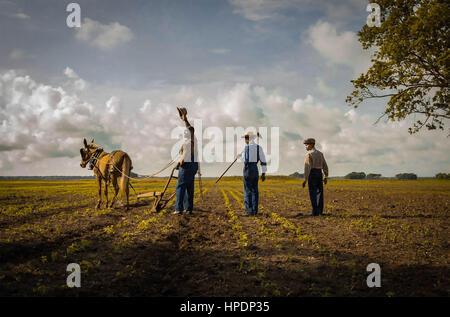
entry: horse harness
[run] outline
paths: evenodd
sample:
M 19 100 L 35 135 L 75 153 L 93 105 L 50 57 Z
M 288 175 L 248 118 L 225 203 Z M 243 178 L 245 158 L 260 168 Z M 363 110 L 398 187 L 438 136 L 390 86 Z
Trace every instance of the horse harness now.
M 99 148 L 94 152 L 94 153 L 91 158 L 90 158 L 88 162 L 89 162 L 89 166 L 88 168 L 89 170 L 93 170 L 94 167 L 96 167 L 96 164 L 98 160 L 102 157 L 104 156 L 102 154 L 100 157 L 100 155 L 103 151 L 103 149 Z
M 100 170 L 98 166 L 98 161 L 103 157 L 109 153 L 104 152 L 103 149 L 100 148 L 95 151 L 93 155 L 89 161 L 89 169 L 91 170 L 94 168 L 96 168 L 98 172 L 104 181 L 108 184 L 109 184 L 109 176 L 108 178 L 103 175 Z M 106 172 L 113 172 L 112 160 L 115 155 L 118 151 L 116 150 L 110 153 L 109 154 L 110 156 L 107 165 L 111 165 L 111 168 Z

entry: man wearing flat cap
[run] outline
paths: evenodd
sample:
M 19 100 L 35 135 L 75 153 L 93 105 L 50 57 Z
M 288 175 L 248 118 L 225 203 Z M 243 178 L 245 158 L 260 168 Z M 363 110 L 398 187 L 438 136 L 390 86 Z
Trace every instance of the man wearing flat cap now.
M 255 135 L 253 132 L 249 132 L 244 135 L 246 145 L 240 159 L 244 164 L 243 174 L 244 192 L 244 198 L 245 212 L 242 216 L 256 216 L 258 209 L 258 201 L 259 197 L 258 188 L 259 173 L 257 165 L 258 161 L 260 162 L 262 171 L 261 181 L 265 181 L 265 174 L 267 170 L 265 155 L 262 147 L 255 143 L 254 141 L 260 134 Z
M 308 152 L 305 157 L 304 176 L 304 181 L 301 187 L 305 188 L 306 182 L 308 182 L 308 186 L 311 204 L 312 206 L 312 215 L 315 216 L 322 215 L 323 211 L 323 183 L 326 184 L 328 176 L 328 167 L 326 161 L 322 152 L 318 151 L 315 147 L 315 139 L 309 138 L 303 141 Z M 323 170 L 324 177 L 323 178 L 322 171 Z

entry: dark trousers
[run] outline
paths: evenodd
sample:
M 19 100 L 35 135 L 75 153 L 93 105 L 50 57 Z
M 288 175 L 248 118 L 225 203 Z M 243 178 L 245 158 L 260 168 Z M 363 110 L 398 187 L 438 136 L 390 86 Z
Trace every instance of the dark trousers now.
M 176 187 L 176 204 L 175 206 L 177 211 L 184 211 L 182 210 L 193 211 L 194 189 L 194 185 L 195 175 L 198 169 L 198 162 L 184 162 L 179 168 L 178 177 L 178 181 Z
M 257 164 L 252 162 L 244 165 L 243 175 L 244 193 L 244 198 L 245 212 L 249 214 L 256 215 L 258 211 L 258 197 L 259 199 L 258 190 L 258 186 L 259 174 Z
M 323 190 L 322 173 L 322 169 L 312 169 L 309 175 L 308 180 L 308 184 L 310 199 L 312 207 L 312 216 L 322 215 L 323 211 Z

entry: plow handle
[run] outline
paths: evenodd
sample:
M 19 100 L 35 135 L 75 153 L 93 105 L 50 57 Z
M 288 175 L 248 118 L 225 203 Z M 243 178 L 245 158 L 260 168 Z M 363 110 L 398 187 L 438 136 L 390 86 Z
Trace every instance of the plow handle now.
M 239 155 L 237 155 L 235 159 L 222 174 L 216 181 L 215 183 L 216 185 L 225 174 L 232 166 L 242 154 L 241 152 Z

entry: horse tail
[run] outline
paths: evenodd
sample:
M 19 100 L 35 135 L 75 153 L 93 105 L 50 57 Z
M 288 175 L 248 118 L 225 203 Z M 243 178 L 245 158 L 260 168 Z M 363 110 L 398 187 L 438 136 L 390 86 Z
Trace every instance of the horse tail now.
M 129 156 L 125 153 L 124 157 L 123 158 L 122 171 L 122 175 L 120 183 L 120 191 L 121 195 L 126 195 L 127 199 L 127 203 L 128 203 L 129 189 L 129 177 L 131 173 L 131 160 Z

